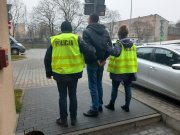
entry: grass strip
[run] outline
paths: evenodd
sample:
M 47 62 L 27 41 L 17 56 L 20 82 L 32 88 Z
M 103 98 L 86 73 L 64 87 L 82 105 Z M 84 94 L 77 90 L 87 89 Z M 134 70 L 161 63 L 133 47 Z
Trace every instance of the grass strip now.
M 22 106 L 22 102 L 23 90 L 21 89 L 15 89 L 14 91 L 15 95 L 15 99 L 16 109 L 16 113 L 20 113 Z
M 11 59 L 12 61 L 16 61 L 21 60 L 26 58 L 26 56 L 22 55 L 11 55 Z

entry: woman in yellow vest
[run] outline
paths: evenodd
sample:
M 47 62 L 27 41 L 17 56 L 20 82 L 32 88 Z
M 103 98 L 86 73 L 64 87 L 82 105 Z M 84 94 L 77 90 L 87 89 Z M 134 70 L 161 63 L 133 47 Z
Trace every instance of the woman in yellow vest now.
M 108 66 L 108 72 L 110 72 L 110 77 L 112 80 L 112 85 L 111 98 L 109 104 L 104 106 L 108 109 L 112 110 L 116 109 L 114 107 L 115 101 L 117 97 L 118 92 L 118 88 L 121 82 L 123 82 L 125 91 L 125 104 L 122 106 L 121 107 L 124 111 L 129 112 L 129 108 L 131 99 L 131 83 L 136 80 L 135 74 L 137 71 L 137 62 L 136 49 L 136 45 L 128 38 L 127 37 L 128 33 L 128 29 L 126 25 L 124 25 L 119 28 L 118 35 L 119 39 L 116 43 L 116 48 L 117 46 L 118 45 L 121 50 L 120 53 L 121 54 L 117 57 L 111 56 L 110 59 Z M 113 54 L 111 53 L 110 53 L 111 55 Z
M 61 29 L 62 33 L 58 35 L 54 36 L 51 37 L 51 45 L 47 50 L 44 60 L 47 78 L 51 78 L 52 75 L 54 79 L 57 83 L 57 85 L 59 93 L 59 106 L 60 118 L 57 118 L 56 123 L 61 126 L 66 127 L 68 126 L 67 118 L 68 114 L 67 109 L 67 91 L 69 96 L 70 102 L 69 108 L 71 120 L 71 125 L 75 125 L 76 123 L 77 109 L 77 102 L 76 91 L 78 80 L 78 79 L 82 77 L 82 74 L 85 63 L 84 64 L 84 59 L 83 54 L 87 57 L 91 57 L 91 58 L 96 60 L 95 50 L 94 48 L 89 46 L 77 35 L 72 33 L 72 27 L 70 22 L 66 21 L 64 21 L 61 25 Z

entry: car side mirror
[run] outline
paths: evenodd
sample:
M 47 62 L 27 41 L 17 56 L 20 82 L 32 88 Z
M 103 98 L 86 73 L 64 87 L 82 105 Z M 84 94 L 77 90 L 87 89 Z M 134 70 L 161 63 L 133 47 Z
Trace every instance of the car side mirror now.
M 173 64 L 172 67 L 173 69 L 180 70 L 180 64 Z

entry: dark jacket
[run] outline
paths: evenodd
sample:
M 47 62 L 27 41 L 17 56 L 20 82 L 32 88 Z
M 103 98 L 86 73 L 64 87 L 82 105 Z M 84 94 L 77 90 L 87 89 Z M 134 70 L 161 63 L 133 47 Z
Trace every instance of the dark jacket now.
M 52 46 L 50 46 L 47 50 L 44 58 L 44 62 L 46 73 L 46 77 L 51 77 L 52 75 L 54 79 L 58 81 L 71 81 L 76 80 L 82 77 L 82 72 L 77 73 L 73 74 L 60 74 L 52 72 L 51 64 L 52 58 Z M 78 38 L 78 42 L 81 54 L 82 52 L 84 56 L 89 57 L 90 57 L 95 60 L 97 59 L 95 53 L 96 52 L 94 48 L 89 46 L 79 37 Z
M 110 73 L 110 78 L 115 81 L 135 81 L 136 79 L 136 74 L 134 73 L 120 74 L 116 74 Z M 119 50 L 122 50 L 120 45 L 119 44 L 115 44 L 115 46 L 112 51 L 112 48 L 108 48 L 108 50 L 107 50 L 110 55 L 117 57 L 120 55 L 121 55 L 121 51 Z M 133 42 L 128 38 L 123 38 L 125 39 L 121 39 L 119 42 L 123 45 L 124 48 L 131 48 L 133 46 Z
M 109 35 L 106 29 L 105 30 L 105 26 L 98 23 L 95 23 L 88 25 L 86 29 L 83 33 L 83 39 L 89 46 L 93 46 L 96 50 L 96 55 L 98 60 L 106 60 L 108 56 L 106 53 L 107 49 L 107 45 L 112 46 L 111 40 Z M 85 57 L 85 59 L 86 63 L 91 64 L 91 63 L 95 63 L 96 61 L 90 57 Z

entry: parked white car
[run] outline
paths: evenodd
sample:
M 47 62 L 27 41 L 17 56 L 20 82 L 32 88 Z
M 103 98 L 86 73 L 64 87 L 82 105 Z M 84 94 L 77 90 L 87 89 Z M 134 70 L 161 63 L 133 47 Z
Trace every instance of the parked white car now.
M 155 45 L 141 46 L 137 47 L 138 65 L 137 81 L 134 83 L 142 86 L 155 91 L 166 95 L 174 98 L 180 101 L 180 46 L 171 44 L 169 45 Z

